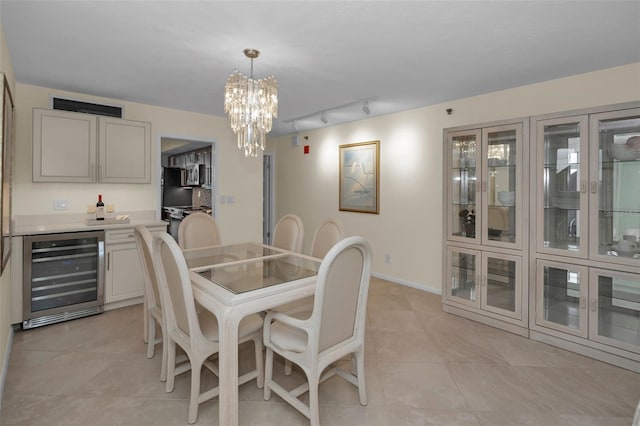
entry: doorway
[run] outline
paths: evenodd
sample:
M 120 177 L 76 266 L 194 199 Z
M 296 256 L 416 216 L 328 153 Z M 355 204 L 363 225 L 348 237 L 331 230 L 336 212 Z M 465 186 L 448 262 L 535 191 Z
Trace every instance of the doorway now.
M 161 143 L 160 168 L 160 204 L 161 218 L 171 225 L 171 229 L 176 231 L 182 218 L 195 210 L 210 213 L 215 217 L 216 213 L 215 199 L 216 189 L 216 167 L 215 142 L 189 139 L 177 137 L 168 137 L 162 136 L 160 139 Z

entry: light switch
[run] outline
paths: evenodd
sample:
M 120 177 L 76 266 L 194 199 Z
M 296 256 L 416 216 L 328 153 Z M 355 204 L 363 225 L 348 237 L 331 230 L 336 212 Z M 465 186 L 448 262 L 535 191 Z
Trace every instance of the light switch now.
M 68 209 L 68 205 L 67 200 L 54 200 L 54 210 L 66 210 Z

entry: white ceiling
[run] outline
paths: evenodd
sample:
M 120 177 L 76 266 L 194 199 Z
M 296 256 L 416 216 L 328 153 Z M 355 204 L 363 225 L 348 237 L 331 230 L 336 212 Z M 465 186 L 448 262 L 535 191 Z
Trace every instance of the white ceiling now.
M 279 113 L 271 136 L 293 133 L 292 126 L 282 122 L 371 97 L 371 116 L 391 113 L 499 90 L 640 61 L 640 1 L 359 1 L 117 1 L 32 1 L 0 0 L 1 21 L 17 82 L 178 109 L 223 116 L 223 91 L 227 76 L 236 69 L 249 75 L 251 62 L 241 53 L 246 47 L 261 50 L 261 56 L 254 61 L 254 77 L 261 78 L 273 72 L 279 84 Z M 361 103 L 327 112 L 328 125 L 320 122 L 320 114 L 295 122 L 298 132 L 364 118 Z

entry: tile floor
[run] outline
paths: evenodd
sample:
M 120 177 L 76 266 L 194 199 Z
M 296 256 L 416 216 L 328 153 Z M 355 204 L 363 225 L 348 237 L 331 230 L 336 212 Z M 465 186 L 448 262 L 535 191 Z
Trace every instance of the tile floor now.
M 321 385 L 321 423 L 328 426 L 467 425 L 629 425 L 640 396 L 640 375 L 625 370 L 442 312 L 439 296 L 373 278 L 369 301 L 366 359 L 369 405 L 361 407 L 355 388 L 337 376 Z M 142 335 L 142 306 L 138 305 L 107 312 L 101 315 L 16 333 L 2 402 L 1 421 L 3 426 L 145 425 L 164 426 L 187 425 L 189 380 L 188 373 L 177 378 L 175 391 L 167 395 L 159 379 L 160 359 L 158 350 L 153 360 L 146 359 Z M 253 380 L 240 388 L 240 425 L 308 425 L 307 419 L 274 395 L 270 401 L 264 401 Z M 218 403 L 216 399 L 200 405 L 198 425 L 217 425 Z M 251 367 L 251 346 L 241 351 L 243 369 Z M 301 382 L 301 377 L 295 369 L 293 375 L 284 379 L 290 384 Z M 203 386 L 215 385 L 215 376 L 203 378 Z M 275 371 L 276 378 L 282 376 L 282 364 Z

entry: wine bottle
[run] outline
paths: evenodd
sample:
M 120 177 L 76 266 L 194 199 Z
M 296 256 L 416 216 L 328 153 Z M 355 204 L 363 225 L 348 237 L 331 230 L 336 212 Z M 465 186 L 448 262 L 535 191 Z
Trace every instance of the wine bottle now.
M 102 200 L 102 195 L 98 195 L 98 201 L 96 204 L 96 220 L 104 220 L 105 216 L 105 208 L 104 204 Z

